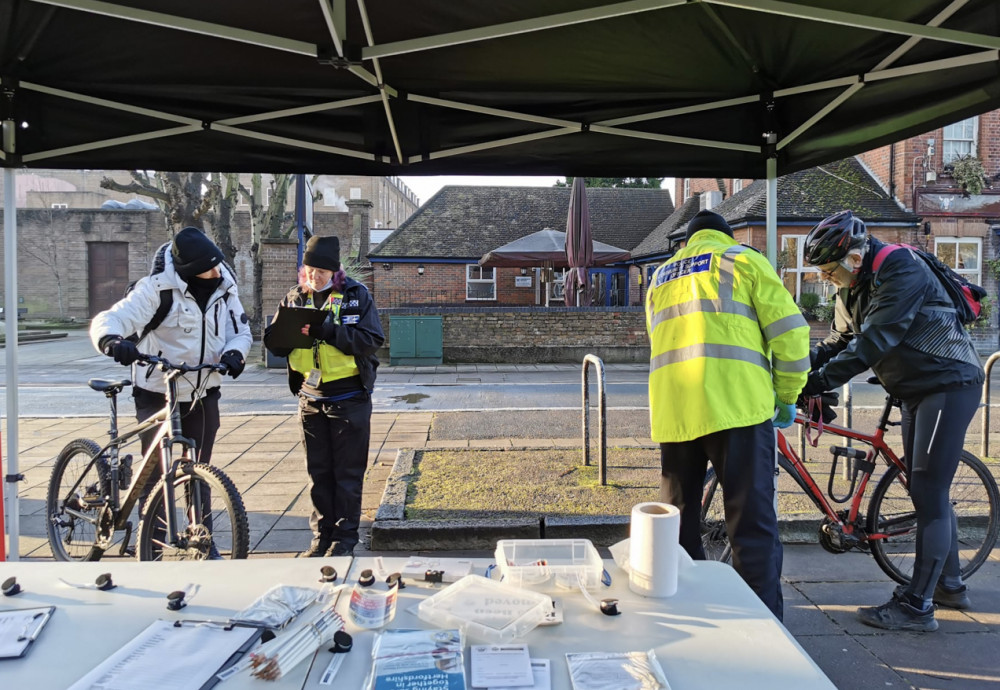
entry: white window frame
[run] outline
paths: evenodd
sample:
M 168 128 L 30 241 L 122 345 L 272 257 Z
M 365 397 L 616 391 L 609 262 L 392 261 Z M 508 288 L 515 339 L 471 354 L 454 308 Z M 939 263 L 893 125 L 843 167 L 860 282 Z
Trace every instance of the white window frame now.
M 361 187 L 351 187 L 349 191 L 349 200 L 358 200 L 362 198 L 362 191 Z
M 52 209 L 68 209 L 68 203 L 52 203 L 51 206 Z
M 323 207 L 333 207 L 337 206 L 337 195 L 335 186 L 327 186 L 322 189 Z
M 781 247 L 783 251 L 792 240 L 797 240 L 795 262 L 794 266 L 788 266 L 783 269 L 786 273 L 791 273 L 795 275 L 795 291 L 793 296 L 797 305 L 800 301 L 802 293 L 802 276 L 806 274 L 819 273 L 819 269 L 813 266 L 807 265 L 803 258 L 805 242 L 807 235 L 795 235 L 789 234 L 781 236 Z M 827 288 L 820 296 L 820 304 L 827 304 L 835 295 L 835 287 L 827 283 Z
M 732 181 L 732 194 L 736 195 L 735 194 L 743 190 L 743 179 L 739 178 L 734 178 Z
M 978 268 L 974 269 L 960 267 L 956 265 L 948 266 L 964 277 L 970 282 L 981 285 L 982 265 L 982 238 L 976 237 L 955 237 L 941 236 L 935 238 L 934 254 L 940 259 L 939 247 L 944 244 L 953 244 L 954 248 L 955 264 L 956 264 L 959 256 L 958 244 L 972 244 L 976 246 Z
M 687 199 L 691 197 L 691 182 L 690 178 L 684 178 L 682 185 L 682 201 L 686 201 Z
M 272 190 L 269 186 L 264 188 L 265 194 L 264 203 L 264 207 L 270 207 Z
M 961 156 L 970 155 L 974 156 L 978 155 L 978 115 L 943 127 L 943 143 L 942 147 L 943 163 L 948 164 Z
M 466 264 L 466 301 L 496 301 L 496 269 L 492 267 L 484 267 L 477 264 Z M 474 285 L 481 286 L 486 285 L 490 286 L 491 295 L 486 297 L 476 297 L 470 296 L 470 287 Z M 484 277 L 487 273 L 491 276 L 488 278 Z

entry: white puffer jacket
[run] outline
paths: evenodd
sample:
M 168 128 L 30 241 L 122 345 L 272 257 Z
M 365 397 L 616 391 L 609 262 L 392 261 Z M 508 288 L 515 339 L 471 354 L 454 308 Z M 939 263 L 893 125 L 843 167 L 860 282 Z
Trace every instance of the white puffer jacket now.
M 141 279 L 127 296 L 92 320 L 90 331 L 91 341 L 100 352 L 99 342 L 106 336 L 115 335 L 124 337 L 141 332 L 153 317 L 160 304 L 160 290 L 171 289 L 173 298 L 170 310 L 159 327 L 149 333 L 137 344 L 140 352 L 163 357 L 175 364 L 219 363 L 222 353 L 235 349 L 246 358 L 252 345 L 252 337 L 247 317 L 239 300 L 235 279 L 227 266 L 221 265 L 222 282 L 210 299 L 204 314 L 199 308 L 195 300 L 187 291 L 187 283 L 179 277 L 174 268 L 170 247 L 164 253 L 164 270 Z M 132 378 L 135 386 L 165 394 L 166 388 L 162 373 L 149 366 L 133 364 Z M 217 372 L 182 375 L 178 380 L 178 400 L 190 400 L 202 377 L 211 376 L 207 388 L 220 386 L 222 378 Z

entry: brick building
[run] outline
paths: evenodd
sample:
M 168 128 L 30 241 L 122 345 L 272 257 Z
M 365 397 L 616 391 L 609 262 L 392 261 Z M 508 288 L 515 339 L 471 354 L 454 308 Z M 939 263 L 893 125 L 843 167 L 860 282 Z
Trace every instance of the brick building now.
M 570 188 L 446 186 L 368 256 L 372 264 L 374 292 L 381 308 L 398 307 L 467 305 L 472 307 L 544 305 L 562 300 L 560 275 L 541 266 L 527 266 L 520 268 L 481 268 L 477 262 L 488 252 L 507 243 L 546 228 L 565 231 Z M 674 210 L 668 191 L 659 189 L 593 188 L 587 190 L 593 239 L 629 251 Z M 638 304 L 638 271 L 624 263 L 590 270 L 597 306 L 615 307 Z

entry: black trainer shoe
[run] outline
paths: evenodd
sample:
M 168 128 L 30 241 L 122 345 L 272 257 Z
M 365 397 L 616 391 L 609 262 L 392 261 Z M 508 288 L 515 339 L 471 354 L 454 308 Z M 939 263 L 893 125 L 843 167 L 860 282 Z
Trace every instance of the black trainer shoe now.
M 971 608 L 971 602 L 967 594 L 968 589 L 966 585 L 962 585 L 956 589 L 948 589 L 939 583 L 935 588 L 933 595 L 933 602 L 938 605 L 943 607 L 964 610 Z
M 934 617 L 933 606 L 925 612 L 920 611 L 905 601 L 898 592 L 894 592 L 889 602 L 877 607 L 858 607 L 857 612 L 858 617 L 862 623 L 873 627 L 890 630 L 928 632 L 937 630 L 938 624 Z
M 309 558 L 314 557 L 325 557 L 332 546 L 332 540 L 323 538 L 313 539 L 310 548 L 300 554 L 299 557 L 305 557 Z
M 354 547 L 343 544 L 338 542 L 333 548 L 331 552 L 330 551 L 330 556 L 342 556 L 353 557 L 354 553 Z
M 207 557 L 207 560 L 224 560 L 223 556 L 221 555 L 213 541 L 210 547 Z

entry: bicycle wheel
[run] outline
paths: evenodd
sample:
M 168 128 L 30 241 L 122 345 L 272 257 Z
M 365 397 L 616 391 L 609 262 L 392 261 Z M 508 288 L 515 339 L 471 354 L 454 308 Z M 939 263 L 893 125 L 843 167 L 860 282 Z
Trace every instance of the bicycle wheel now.
M 732 551 L 726 529 L 722 491 L 717 477 L 713 468 L 709 467 L 706 474 L 703 491 L 701 510 L 701 540 L 707 559 L 731 563 L 732 559 Z
M 105 551 L 97 545 L 102 521 L 111 519 L 106 500 L 110 493 L 106 471 L 102 471 L 101 447 L 93 441 L 86 439 L 75 439 L 65 446 L 56 458 L 47 489 L 46 504 L 46 524 L 48 540 L 54 558 L 59 561 L 95 561 L 100 559 Z
M 204 560 L 216 555 L 230 559 L 243 559 L 247 557 L 249 541 L 248 520 L 241 496 L 230 479 L 219 468 L 199 463 L 188 463 L 180 468 L 174 480 L 174 518 L 179 540 L 176 545 L 167 544 L 163 489 L 164 478 L 159 481 L 147 500 L 138 528 L 138 555 L 140 560 Z
M 988 558 L 995 544 L 1000 526 L 1000 494 L 995 480 L 986 465 L 977 457 L 967 451 L 963 451 L 950 491 L 950 500 L 957 519 L 960 563 L 963 577 L 971 576 Z M 867 526 L 869 534 L 891 534 L 885 539 L 872 539 L 869 543 L 876 562 L 892 579 L 901 584 L 908 584 L 912 576 L 916 543 L 916 519 L 909 493 L 900 478 L 900 471 L 892 466 L 879 481 L 873 493 L 868 509 Z

